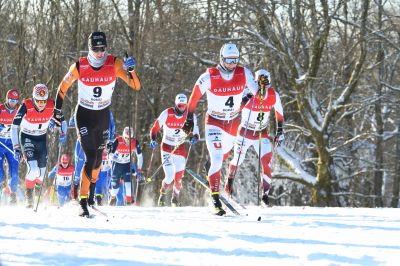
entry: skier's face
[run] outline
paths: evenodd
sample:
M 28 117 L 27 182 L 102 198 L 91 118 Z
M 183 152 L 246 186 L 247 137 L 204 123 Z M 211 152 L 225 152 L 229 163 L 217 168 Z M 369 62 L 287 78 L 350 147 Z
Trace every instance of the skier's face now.
M 17 99 L 8 99 L 7 103 L 10 109 L 14 109 L 18 103 L 20 101 Z
M 45 110 L 44 109 L 47 103 L 47 100 L 37 100 L 35 98 L 34 102 L 36 107 L 39 111 Z
M 230 57 L 228 58 L 224 58 L 223 60 L 225 68 L 232 71 L 233 70 L 235 69 L 238 63 L 239 59 L 240 58 L 234 57 Z
M 94 46 L 93 48 L 92 46 L 92 51 L 94 56 L 99 60 L 103 58 L 105 54 L 106 48 L 105 46 Z
M 187 105 L 183 103 L 179 103 L 178 105 L 177 103 L 177 107 L 179 111 L 183 113 L 184 112 L 185 112 Z

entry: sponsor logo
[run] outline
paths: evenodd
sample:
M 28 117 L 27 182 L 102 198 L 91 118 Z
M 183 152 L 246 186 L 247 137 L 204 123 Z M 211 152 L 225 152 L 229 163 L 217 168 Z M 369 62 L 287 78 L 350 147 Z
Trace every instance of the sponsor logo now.
M 218 88 L 213 88 L 212 91 L 214 93 L 218 93 L 235 92 L 239 92 L 243 91 L 244 87 L 245 86 L 236 86 L 232 87 L 228 87 Z
M 110 82 L 114 81 L 114 77 L 112 76 L 109 76 L 105 77 L 82 77 L 81 80 L 86 83 L 97 83 L 102 82 L 100 83 L 106 82 Z

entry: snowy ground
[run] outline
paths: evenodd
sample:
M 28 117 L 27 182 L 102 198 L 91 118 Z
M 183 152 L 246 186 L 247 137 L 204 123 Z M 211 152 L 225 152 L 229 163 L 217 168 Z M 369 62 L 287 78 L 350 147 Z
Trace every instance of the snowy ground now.
M 210 214 L 210 209 L 205 207 L 160 208 L 130 207 L 101 207 L 109 215 L 109 219 L 97 213 L 93 219 L 77 217 L 77 206 L 71 205 L 60 209 L 40 206 L 37 213 L 20 207 L 0 207 L 0 265 L 244 265 L 248 266 L 259 265 L 400 265 L 400 211 L 396 209 L 366 209 L 294 207 L 277 207 L 269 208 L 249 207 L 241 212 L 249 215 L 238 216 L 217 217 Z M 260 215 L 262 221 L 256 221 Z

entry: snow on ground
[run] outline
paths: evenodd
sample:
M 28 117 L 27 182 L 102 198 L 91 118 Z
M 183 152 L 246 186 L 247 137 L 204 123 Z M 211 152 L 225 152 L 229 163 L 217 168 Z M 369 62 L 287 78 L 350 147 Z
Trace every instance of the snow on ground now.
M 394 209 L 283 207 L 264 208 L 250 206 L 240 212 L 249 215 L 220 217 L 214 216 L 207 207 L 156 208 L 144 207 L 99 207 L 110 216 L 107 218 L 97 213 L 93 219 L 77 217 L 78 206 L 70 205 L 62 208 L 40 206 L 37 213 L 22 207 L 0 207 L 0 265 L 249 265 L 400 265 L 400 210 Z M 260 215 L 262 221 L 256 221 Z

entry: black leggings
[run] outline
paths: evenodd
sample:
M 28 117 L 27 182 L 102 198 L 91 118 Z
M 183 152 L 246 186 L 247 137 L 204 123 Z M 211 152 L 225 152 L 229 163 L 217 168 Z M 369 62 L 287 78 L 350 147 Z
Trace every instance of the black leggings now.
M 86 173 L 90 180 L 92 180 L 92 170 L 100 167 L 102 162 L 102 154 L 109 135 L 110 113 L 109 107 L 101 110 L 95 110 L 87 109 L 79 105 L 78 105 L 76 109 L 75 116 L 76 125 L 81 143 L 81 146 L 86 156 L 86 159 L 84 165 L 84 169 Z

